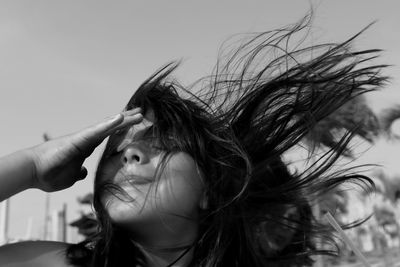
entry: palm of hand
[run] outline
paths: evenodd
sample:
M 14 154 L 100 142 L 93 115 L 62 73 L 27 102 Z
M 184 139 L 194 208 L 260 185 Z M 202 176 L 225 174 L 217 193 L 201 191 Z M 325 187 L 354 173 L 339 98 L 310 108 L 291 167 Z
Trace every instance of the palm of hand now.
M 48 141 L 31 149 L 33 156 L 33 165 L 32 186 L 39 189 L 49 192 L 61 190 L 70 187 L 77 181 L 86 177 L 87 171 L 82 165 L 84 161 L 103 140 L 115 131 L 136 124 L 144 118 L 140 113 L 141 109 L 137 108 L 120 114 L 115 117 L 83 130 L 76 133 Z
M 35 162 L 35 175 L 36 181 L 34 181 L 35 187 L 48 192 L 57 191 L 70 187 L 78 180 L 85 178 L 86 174 L 86 169 L 82 169 L 82 165 L 86 157 L 90 155 L 92 151 L 81 151 L 79 147 L 75 144 L 73 142 L 72 138 L 64 137 L 63 138 L 49 141 L 35 148 L 36 159 Z

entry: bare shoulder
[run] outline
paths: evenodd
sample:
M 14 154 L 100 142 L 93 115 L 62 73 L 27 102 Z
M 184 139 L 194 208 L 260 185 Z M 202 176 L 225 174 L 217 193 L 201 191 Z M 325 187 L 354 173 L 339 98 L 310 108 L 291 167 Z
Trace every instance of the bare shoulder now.
M 56 267 L 72 267 L 67 263 L 66 254 L 66 250 L 70 244 L 60 242 L 44 241 L 26 241 L 24 242 L 14 243 L 5 245 L 0 247 L 0 266 L 5 267 L 25 267 L 32 266 L 45 267 L 49 266 Z

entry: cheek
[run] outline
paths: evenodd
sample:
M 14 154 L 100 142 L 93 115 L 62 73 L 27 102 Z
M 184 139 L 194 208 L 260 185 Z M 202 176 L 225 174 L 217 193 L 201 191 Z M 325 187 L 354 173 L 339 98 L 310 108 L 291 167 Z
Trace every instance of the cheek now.
M 180 152 L 172 156 L 164 170 L 161 180 L 157 188 L 158 192 L 155 194 L 158 196 L 157 201 L 157 206 L 161 205 L 165 211 L 181 215 L 190 215 L 197 212 L 200 199 L 203 189 L 203 184 L 200 172 L 199 173 L 196 163 L 188 154 Z
M 114 157 L 107 159 L 101 159 L 96 171 L 95 184 L 96 185 L 100 184 L 104 182 L 111 182 L 112 179 L 117 175 L 118 171 L 122 168 L 122 164 L 120 158 L 121 157 L 114 156 Z
M 105 204 L 105 209 L 107 210 L 108 214 L 113 222 L 119 223 L 123 223 L 131 221 L 132 218 L 136 216 L 134 212 L 138 210 L 139 210 L 135 205 L 134 203 L 130 202 L 125 202 L 118 199 L 117 198 L 109 197 L 107 202 Z
M 166 165 L 159 180 L 155 183 L 136 187 L 137 188 L 128 187 L 124 188 L 129 195 L 133 198 L 133 201 L 122 200 L 113 195 L 104 196 L 103 203 L 112 220 L 116 223 L 125 224 L 152 222 L 160 220 L 165 221 L 175 220 L 180 217 L 197 218 L 198 208 L 203 189 L 203 184 L 201 176 L 196 164 L 188 154 L 180 152 L 171 156 Z
M 108 213 L 113 222 L 121 224 L 132 223 L 136 221 L 143 222 L 151 220 L 155 213 L 153 208 L 151 208 L 154 204 L 154 198 L 147 192 L 151 192 L 150 185 L 144 185 L 146 186 L 136 187 L 129 186 L 121 188 L 126 192 L 129 197 L 122 195 L 107 194 L 103 197 L 102 202 L 105 209 Z

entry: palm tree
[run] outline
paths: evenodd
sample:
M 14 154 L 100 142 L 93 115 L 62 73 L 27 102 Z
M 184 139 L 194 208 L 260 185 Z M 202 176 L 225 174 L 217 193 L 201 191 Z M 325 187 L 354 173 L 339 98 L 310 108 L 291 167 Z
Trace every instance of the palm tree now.
M 93 235 L 97 233 L 98 226 L 98 222 L 93 212 L 86 212 L 88 213 L 81 212 L 81 217 L 78 219 L 70 223 L 70 226 L 78 228 L 78 233 L 82 235 L 86 238 L 92 237 Z M 93 193 L 89 193 L 82 197 L 83 198 L 78 198 L 78 202 L 83 205 L 89 205 L 91 206 L 93 202 Z
M 397 105 L 383 110 L 380 115 L 379 117 L 380 127 L 381 131 L 390 139 L 400 139 L 400 130 L 398 126 L 398 123 L 400 123 L 400 105 Z
M 372 144 L 380 132 L 380 125 L 378 117 L 373 112 L 368 105 L 365 97 L 362 95 L 352 99 L 344 105 L 321 121 L 314 127 L 306 138 L 310 142 L 315 146 L 324 146 L 330 148 L 335 148 L 341 138 L 346 132 L 350 131 L 354 133 L 354 135 L 358 136 Z M 348 157 L 353 157 L 351 149 L 347 148 L 344 152 L 344 155 Z

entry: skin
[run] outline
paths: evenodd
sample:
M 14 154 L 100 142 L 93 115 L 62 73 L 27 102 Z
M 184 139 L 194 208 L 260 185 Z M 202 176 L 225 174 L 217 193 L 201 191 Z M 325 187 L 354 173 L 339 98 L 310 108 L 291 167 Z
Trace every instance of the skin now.
M 164 249 L 191 245 L 196 240 L 198 228 L 199 204 L 202 200 L 203 184 L 200 171 L 192 157 L 187 153 L 179 152 L 169 155 L 165 166 L 158 177 L 156 171 L 162 159 L 167 152 L 157 148 L 157 142 L 151 135 L 151 127 L 156 121 L 151 110 L 145 114 L 143 121 L 120 133 L 111 136 L 109 148 L 106 152 L 99 166 L 96 183 L 100 183 L 105 181 L 117 184 L 129 195 L 130 199 L 122 195 L 116 196 L 110 192 L 102 197 L 102 202 L 114 224 L 124 228 L 131 236 L 133 241 L 144 251 L 149 266 L 165 266 L 179 257 L 182 251 L 178 251 L 166 253 Z M 190 252 L 178 262 L 176 266 L 185 266 L 190 262 L 192 254 Z
M 26 189 L 35 188 L 48 192 L 58 191 L 70 187 L 77 181 L 86 177 L 87 171 L 82 165 L 84 161 L 103 140 L 111 134 L 120 129 L 123 129 L 141 121 L 143 117 L 140 113 L 141 109 L 135 109 L 118 115 L 85 129 L 69 135 L 48 141 L 37 146 L 19 151 L 0 158 L 0 200 L 1 201 Z
M 141 121 L 143 117 L 140 109 L 134 109 L 117 115 L 100 122 L 75 133 L 51 140 L 34 147 L 21 150 L 9 155 L 0 158 L 0 202 L 18 193 L 27 189 L 35 188 L 50 192 L 61 190 L 71 186 L 76 182 L 86 177 L 88 171 L 81 165 L 84 161 L 103 140 L 111 134 L 118 130 L 122 130 Z M 5 245 L 0 247 L 0 266 L 15 267 L 36 266 L 49 267 L 69 266 L 65 258 L 65 250 L 68 244 L 58 242 L 40 241 L 30 241 Z
M 28 241 L 24 242 L 20 242 L 6 245 L 0 247 L 0 266 L 5 267 L 30 267 L 34 266 L 47 267 L 61 267 L 72 266 L 67 263 L 64 255 L 67 248 L 68 244 L 60 242 L 44 241 Z
M 161 175 L 155 180 L 156 169 L 161 159 L 167 153 L 156 147 L 156 142 L 149 142 L 145 134 L 155 121 L 151 111 L 143 117 L 139 108 L 123 113 L 80 131 L 60 138 L 54 139 L 32 148 L 22 150 L 7 156 L 0 158 L 0 201 L 26 189 L 35 188 L 48 192 L 62 190 L 71 186 L 76 182 L 86 177 L 87 171 L 81 164 L 105 138 L 111 135 L 111 140 L 117 145 L 115 151 L 107 151 L 99 169 L 98 182 L 106 180 L 120 185 L 134 201 L 122 201 L 110 194 L 103 195 L 103 203 L 114 224 L 125 228 L 128 234 L 132 236 L 132 240 L 143 252 L 147 260 L 147 266 L 166 266 L 182 254 L 182 250 L 165 250 L 165 248 L 174 248 L 192 244 L 197 237 L 199 205 L 202 201 L 202 182 L 201 175 L 196 164 L 190 155 L 180 152 L 170 155 Z M 68 244 L 58 242 L 40 241 L 31 241 L 11 244 L 0 247 L 0 266 L 69 266 L 64 255 Z M 187 266 L 192 258 L 192 250 L 177 262 L 174 266 Z

